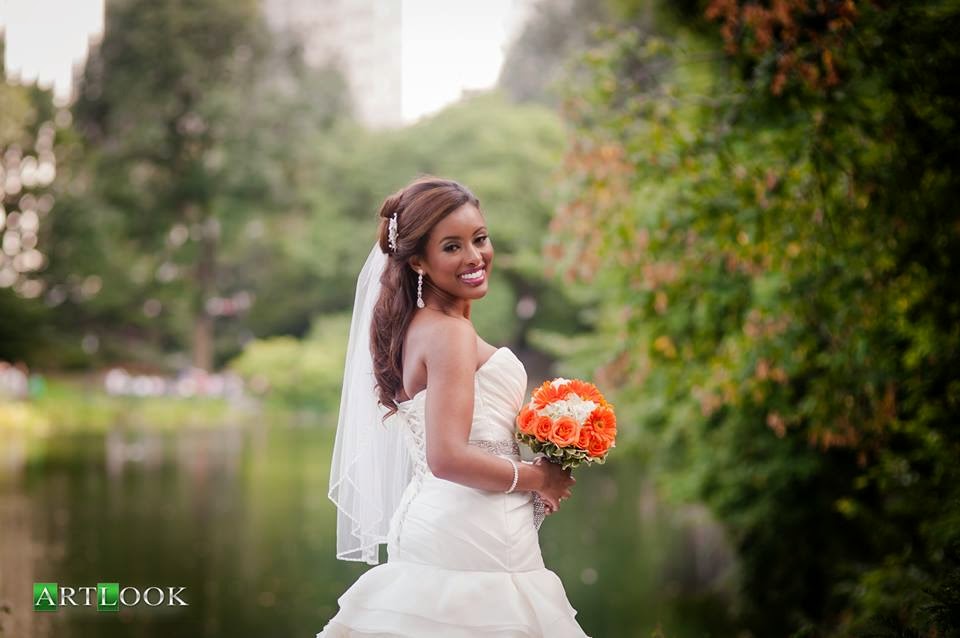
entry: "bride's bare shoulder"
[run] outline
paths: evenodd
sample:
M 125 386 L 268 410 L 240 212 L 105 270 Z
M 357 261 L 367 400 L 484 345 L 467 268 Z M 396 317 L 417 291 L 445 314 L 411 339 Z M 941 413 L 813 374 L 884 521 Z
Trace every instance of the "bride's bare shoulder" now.
M 476 331 L 469 321 L 437 313 L 429 313 L 434 316 L 416 316 L 409 327 L 407 347 L 416 351 L 420 356 L 415 358 L 421 359 L 430 371 L 434 369 L 445 373 L 456 367 L 472 370 L 476 365 L 478 353 Z

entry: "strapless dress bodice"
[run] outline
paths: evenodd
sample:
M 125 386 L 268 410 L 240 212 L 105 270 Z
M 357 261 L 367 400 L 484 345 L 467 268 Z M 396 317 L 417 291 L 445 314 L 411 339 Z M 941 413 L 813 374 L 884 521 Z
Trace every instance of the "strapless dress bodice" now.
M 472 443 L 496 453 L 516 454 L 518 450 L 514 439 L 516 417 L 522 407 L 527 385 L 527 375 L 523 364 L 509 348 L 500 347 L 479 367 L 474 376 L 474 405 L 473 418 L 469 438 Z M 425 428 L 425 402 L 429 386 L 414 395 L 410 400 L 398 403 L 398 413 L 404 433 L 405 444 L 414 462 L 415 472 L 426 470 Z

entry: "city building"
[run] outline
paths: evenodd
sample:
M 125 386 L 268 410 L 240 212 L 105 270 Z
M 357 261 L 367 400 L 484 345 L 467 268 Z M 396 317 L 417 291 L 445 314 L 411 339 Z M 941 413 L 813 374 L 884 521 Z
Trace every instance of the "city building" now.
M 335 62 L 344 74 L 351 90 L 351 100 L 358 120 L 373 128 L 395 127 L 402 124 L 401 46 L 402 30 L 401 0 L 262 0 L 268 23 L 275 31 L 291 33 L 303 43 L 305 59 L 316 66 Z

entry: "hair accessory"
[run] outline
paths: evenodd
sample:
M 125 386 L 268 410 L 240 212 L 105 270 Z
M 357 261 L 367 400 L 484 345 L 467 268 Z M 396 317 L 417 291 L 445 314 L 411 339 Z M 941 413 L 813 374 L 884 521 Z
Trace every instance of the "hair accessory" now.
M 391 216 L 388 228 L 388 242 L 392 252 L 396 253 L 397 249 L 398 228 L 397 211 Z
M 422 296 L 423 275 L 422 271 L 418 271 L 419 273 L 418 280 L 417 299 L 416 303 L 418 308 L 424 308 L 425 306 Z

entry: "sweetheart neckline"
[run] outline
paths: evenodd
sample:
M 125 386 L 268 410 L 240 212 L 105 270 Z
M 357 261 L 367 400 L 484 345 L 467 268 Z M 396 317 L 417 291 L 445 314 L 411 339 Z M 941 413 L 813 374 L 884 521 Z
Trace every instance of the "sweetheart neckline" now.
M 499 352 L 503 350 L 509 350 L 509 348 L 505 346 L 495 349 L 495 352 L 488 357 L 475 372 L 474 377 L 476 377 Z M 426 392 L 428 386 L 418 391 L 411 397 L 404 401 L 396 402 L 397 407 L 399 408 L 411 403 L 420 395 Z

